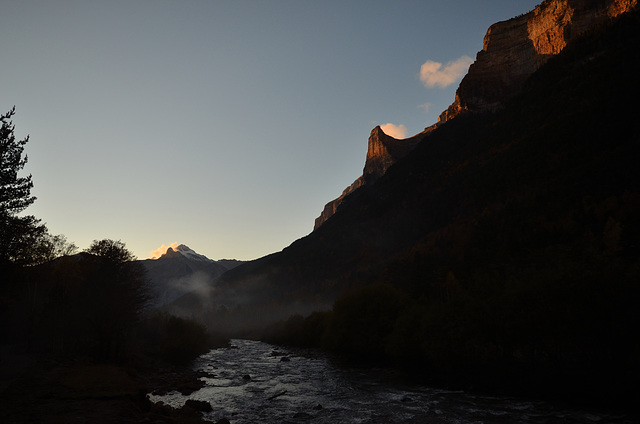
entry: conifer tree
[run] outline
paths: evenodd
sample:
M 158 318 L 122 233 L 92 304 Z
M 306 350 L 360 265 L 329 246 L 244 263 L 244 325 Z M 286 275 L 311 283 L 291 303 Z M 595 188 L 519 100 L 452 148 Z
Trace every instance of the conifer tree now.
M 27 162 L 27 156 L 23 155 L 24 147 L 29 140 L 28 136 L 21 140 L 16 140 L 14 133 L 15 128 L 11 119 L 15 112 L 15 105 L 11 110 L 0 116 L 0 220 L 0 264 L 8 262 L 27 265 L 33 263 L 33 246 L 37 244 L 40 239 L 47 234 L 47 229 L 40 221 L 33 216 L 19 216 L 18 214 L 23 211 L 37 199 L 30 194 L 33 184 L 31 175 L 19 177 L 19 173 Z

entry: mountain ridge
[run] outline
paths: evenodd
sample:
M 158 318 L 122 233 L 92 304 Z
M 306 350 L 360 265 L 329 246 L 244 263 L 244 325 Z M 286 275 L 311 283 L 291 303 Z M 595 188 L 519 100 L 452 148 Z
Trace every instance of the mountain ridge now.
M 611 226 L 624 225 L 625 241 L 637 231 L 633 219 L 637 189 L 631 163 L 637 140 L 625 134 L 638 134 L 630 110 L 617 108 L 621 100 L 638 89 L 627 63 L 637 63 L 638 55 L 629 44 L 638 39 L 637 28 L 627 23 L 623 28 L 630 36 L 610 35 L 602 30 L 595 36 L 584 35 L 546 63 L 525 82 L 520 93 L 504 102 L 509 105 L 500 111 L 464 114 L 433 129 L 411 152 L 386 170 L 374 183 L 365 185 L 344 198 L 336 213 L 314 232 L 261 261 L 239 267 L 225 274 L 218 282 L 219 290 L 232 289 L 245 305 L 264 304 L 264 299 L 278 299 L 282 303 L 299 301 L 316 302 L 319 308 L 346 293 L 372 283 L 393 280 L 398 286 L 407 288 L 426 280 L 437 286 L 451 272 L 459 278 L 471 278 L 473 266 L 484 269 L 498 258 L 505 263 L 519 262 L 548 243 L 574 243 L 579 232 L 602 234 L 609 213 L 613 214 Z M 615 81 L 608 77 L 610 69 L 621 69 Z M 626 152 L 612 156 L 610 148 Z M 609 147 L 603 140 L 616 141 Z M 637 11 L 625 21 L 637 18 Z
M 144 266 L 151 281 L 152 307 L 161 307 L 174 301 L 185 294 L 193 291 L 208 293 L 215 280 L 229 270 L 234 268 L 242 263 L 242 261 L 230 260 L 223 260 L 215 261 L 194 251 L 184 244 L 180 244 L 175 248 L 169 247 L 166 252 L 156 259 L 149 259 L 137 261 Z
M 437 123 L 427 127 L 424 131 L 404 140 L 397 140 L 385 134 L 379 126 L 373 129 L 370 136 L 363 174 L 344 190 L 339 197 L 327 203 L 320 215 L 314 222 L 314 231 L 318 228 L 337 211 L 344 198 L 367 183 L 371 183 L 381 176 L 395 162 L 406 155 L 428 134 L 440 125 L 464 113 L 494 112 L 504 107 L 505 103 L 520 91 L 525 80 L 551 58 L 561 52 L 568 43 L 596 25 L 627 12 L 637 6 L 639 0 L 545 0 L 529 12 L 510 19 L 492 24 L 484 37 L 482 50 L 478 52 L 474 61 L 457 89 L 454 102 L 438 116 Z
M 545 0 L 531 11 L 517 17 L 491 25 L 484 38 L 482 50 L 478 52 L 474 61 L 457 89 L 454 103 L 438 116 L 438 123 L 445 122 L 467 112 L 491 112 L 504 107 L 506 101 L 519 92 L 524 81 L 552 57 L 562 51 L 570 41 L 577 38 L 590 28 L 629 11 L 637 6 L 638 0 Z
M 320 215 L 315 221 L 314 226 L 314 231 L 318 228 L 335 213 L 345 197 L 352 193 L 359 188 L 366 184 L 371 184 L 376 180 L 382 176 L 391 165 L 406 155 L 421 142 L 424 137 L 433 129 L 428 127 L 425 131 L 405 139 L 397 139 L 385 133 L 380 126 L 376 126 L 371 132 L 368 141 L 368 147 L 363 174 L 354 181 L 350 186 L 345 189 L 339 197 L 327 203 Z

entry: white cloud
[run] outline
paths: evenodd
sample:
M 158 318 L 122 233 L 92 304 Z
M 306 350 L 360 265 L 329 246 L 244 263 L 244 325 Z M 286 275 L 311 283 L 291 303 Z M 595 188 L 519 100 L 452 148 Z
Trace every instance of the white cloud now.
M 164 254 L 165 254 L 169 247 L 171 247 L 174 251 L 178 251 L 177 250 L 178 245 L 177 242 L 174 242 L 169 245 L 162 244 L 159 248 L 151 252 L 150 253 L 150 258 L 153 259 L 157 259 Z
M 425 112 L 429 112 L 430 109 L 433 104 L 429 102 L 416 106 L 419 108 L 425 109 L 424 110 Z
M 391 123 L 387 123 L 380 126 L 384 133 L 394 138 L 398 139 L 402 139 L 406 138 L 407 130 L 406 126 L 402 125 L 395 125 Z
M 434 87 L 445 88 L 452 84 L 456 83 L 467 71 L 469 67 L 474 61 L 471 57 L 465 55 L 457 59 L 449 62 L 444 65 L 441 63 L 429 60 L 422 64 L 420 70 L 420 79 L 425 86 L 430 88 Z

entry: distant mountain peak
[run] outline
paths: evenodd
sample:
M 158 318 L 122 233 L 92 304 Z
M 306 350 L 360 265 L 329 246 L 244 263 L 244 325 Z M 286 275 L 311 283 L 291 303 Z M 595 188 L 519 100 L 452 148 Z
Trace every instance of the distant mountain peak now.
M 196 253 L 194 250 L 183 244 L 179 244 L 174 250 L 177 252 L 182 253 Z
M 170 258 L 183 257 L 192 260 L 208 262 L 216 262 L 194 251 L 194 250 L 183 244 L 179 244 L 176 248 L 170 246 L 165 253 L 159 259 L 166 258 Z
M 158 259 L 148 259 L 140 261 L 144 266 L 151 282 L 152 305 L 156 307 L 168 304 L 186 293 L 196 290 L 200 293 L 207 292 L 210 285 L 223 273 L 243 263 L 242 261 L 230 260 L 212 260 L 183 244 L 173 243 Z
M 171 247 L 169 247 L 166 252 L 165 254 L 161 255 L 161 257 L 173 257 L 181 255 L 175 250 Z

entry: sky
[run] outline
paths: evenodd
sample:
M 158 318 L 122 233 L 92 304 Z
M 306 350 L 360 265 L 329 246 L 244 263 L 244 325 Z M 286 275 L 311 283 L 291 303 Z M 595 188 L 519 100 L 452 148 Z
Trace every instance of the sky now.
M 24 150 L 29 160 L 22 173 L 33 175 L 35 203 L 24 212 L 41 219 L 53 234 L 62 234 L 82 250 L 101 238 L 120 240 L 141 260 L 160 247 L 181 243 L 212 259 L 252 260 L 280 250 L 309 233 L 325 204 L 335 198 L 363 172 L 369 133 L 378 124 L 389 134 L 401 139 L 419 133 L 453 102 L 457 85 L 481 48 L 484 35 L 491 24 L 532 10 L 540 0 L 365 1 L 243 0 L 8 1 L 0 0 L 0 114 L 17 107 L 13 118 L 16 138 L 31 137 Z

